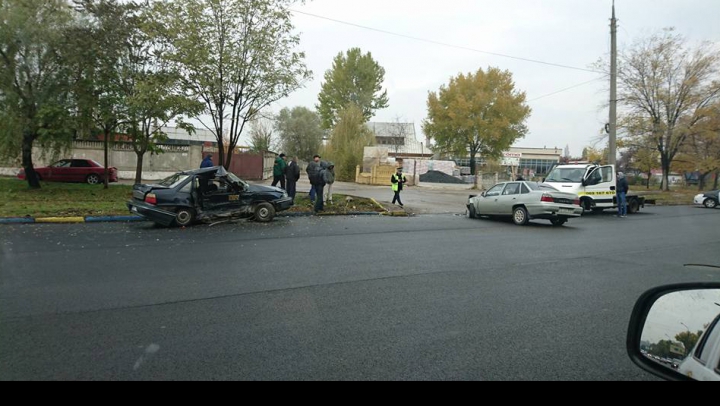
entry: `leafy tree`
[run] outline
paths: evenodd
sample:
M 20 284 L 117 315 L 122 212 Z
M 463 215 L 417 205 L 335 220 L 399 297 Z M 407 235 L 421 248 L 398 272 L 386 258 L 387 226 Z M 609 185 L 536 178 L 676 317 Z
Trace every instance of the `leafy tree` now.
M 703 331 L 697 331 L 697 333 L 694 333 L 687 331 L 686 332 L 682 332 L 676 335 L 675 339 L 683 344 L 685 348 L 685 356 L 689 355 L 690 351 L 694 348 L 697 343 L 702 335 Z
M 317 107 L 324 129 L 332 129 L 339 120 L 339 114 L 351 104 L 358 106 L 362 112 L 365 123 L 374 116 L 376 110 L 388 107 L 387 91 L 381 90 L 384 79 L 385 71 L 373 58 L 371 53 L 362 54 L 362 50 L 358 48 L 353 48 L 344 53 L 339 53 L 335 58 L 331 69 L 326 71 Z
M 68 50 L 66 35 L 76 23 L 75 13 L 64 0 L 1 0 L 0 5 L 0 83 L 0 146 L 4 155 L 12 157 L 22 156 L 22 165 L 30 188 L 40 188 L 40 183 L 34 168 L 32 157 L 33 146 L 37 143 L 44 147 L 58 148 L 69 143 L 72 138 L 72 132 L 68 130 L 70 123 L 72 75 L 68 68 Z
M 296 107 L 291 110 L 286 108 L 280 111 L 276 118 L 276 130 L 278 131 L 283 151 L 290 156 L 297 156 L 301 159 L 309 162 L 315 154 L 319 152 L 323 145 L 324 131 L 321 127 L 320 117 L 313 111 L 304 107 Z
M 668 179 L 672 163 L 682 150 L 694 128 L 703 118 L 703 111 L 720 96 L 720 82 L 717 77 L 720 66 L 720 53 L 708 42 L 693 48 L 689 47 L 684 38 L 674 33 L 672 29 L 666 29 L 664 32 L 640 39 L 619 56 L 618 85 L 618 97 L 625 110 L 619 119 L 632 127 L 634 136 L 650 138 L 660 155 L 660 161 L 663 172 L 663 187 L 669 191 L 669 183 Z M 598 66 L 610 66 L 604 60 Z
M 362 111 L 358 106 L 351 105 L 339 114 L 339 120 L 332 133 L 329 143 L 324 152 L 324 159 L 335 162 L 336 168 L 336 176 L 339 181 L 354 181 L 356 169 L 362 162 L 364 151 L 364 147 L 371 146 L 375 143 L 375 139 L 374 135 L 365 124 L 365 120 Z
M 187 93 L 203 103 L 205 115 L 211 119 L 208 125 L 203 116 L 197 116 L 204 126 L 213 132 L 218 142 L 219 152 L 222 165 L 229 168 L 235 150 L 247 123 L 256 118 L 266 106 L 289 95 L 311 77 L 311 73 L 306 67 L 303 53 L 295 51 L 300 39 L 294 32 L 289 7 L 297 1 L 291 0 L 176 0 L 171 2 L 159 4 L 156 17 L 163 20 L 166 36 L 172 45 L 166 54 L 182 74 L 183 86 Z
M 484 157 L 497 159 L 518 139 L 523 137 L 528 132 L 525 123 L 532 110 L 526 105 L 526 94 L 516 89 L 510 72 L 491 67 L 487 71 L 479 70 L 475 73 L 462 74 L 451 79 L 449 85 L 441 87 L 438 93 L 430 92 L 428 100 L 428 118 L 423 125 L 424 132 L 432 138 L 440 152 L 453 154 L 457 156 L 465 156 L 469 153 L 472 174 L 476 171 L 476 158 L 479 153 Z

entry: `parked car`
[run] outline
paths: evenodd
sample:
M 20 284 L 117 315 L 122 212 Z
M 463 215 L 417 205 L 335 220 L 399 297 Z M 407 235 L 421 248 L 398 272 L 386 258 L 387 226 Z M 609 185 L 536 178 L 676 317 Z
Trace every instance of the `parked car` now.
M 720 202 L 720 190 L 715 190 L 709 192 L 696 195 L 693 202 L 697 205 L 702 205 L 707 208 L 717 208 Z
M 578 196 L 571 193 L 561 192 L 549 185 L 523 181 L 521 182 L 506 182 L 498 184 L 479 196 L 471 196 L 467 205 L 470 218 L 477 218 L 482 216 L 497 217 L 511 217 L 516 225 L 526 225 L 529 220 L 538 219 L 550 220 L 553 225 L 560 226 L 566 223 L 569 219 L 582 216 L 583 210 L 580 205 L 580 200 Z
M 52 182 L 82 182 L 90 184 L 99 184 L 104 182 L 105 172 L 105 167 L 94 160 L 88 159 L 64 159 L 54 163 L 47 167 L 34 168 L 40 180 Z M 109 170 L 108 182 L 118 182 L 118 172 L 117 168 L 111 167 Z M 17 176 L 22 180 L 26 180 L 26 175 L 24 170 L 20 170 Z
M 271 222 L 278 212 L 287 210 L 293 206 L 293 201 L 283 189 L 259 185 L 251 185 L 221 167 L 214 167 L 177 173 L 154 185 L 135 185 L 133 189 L 133 199 L 126 204 L 130 211 L 163 226 L 189 226 L 200 220 L 221 217 L 252 218 L 260 222 Z

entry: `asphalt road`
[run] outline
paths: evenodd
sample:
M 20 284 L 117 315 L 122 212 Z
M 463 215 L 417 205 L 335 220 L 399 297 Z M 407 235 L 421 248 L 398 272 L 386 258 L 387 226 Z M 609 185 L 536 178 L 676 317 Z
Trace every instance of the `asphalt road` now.
M 0 380 L 106 380 L 654 380 L 629 361 L 625 349 L 627 325 L 635 300 L 647 289 L 664 284 L 693 281 L 720 281 L 720 271 L 682 266 L 688 263 L 720 264 L 720 211 L 681 207 L 657 207 L 623 220 L 607 215 L 588 216 L 557 229 L 542 221 L 523 228 L 507 222 L 469 219 L 458 215 L 427 215 L 411 218 L 366 217 L 348 218 L 280 218 L 268 225 L 241 222 L 183 229 L 164 229 L 145 224 L 27 225 L 0 227 Z

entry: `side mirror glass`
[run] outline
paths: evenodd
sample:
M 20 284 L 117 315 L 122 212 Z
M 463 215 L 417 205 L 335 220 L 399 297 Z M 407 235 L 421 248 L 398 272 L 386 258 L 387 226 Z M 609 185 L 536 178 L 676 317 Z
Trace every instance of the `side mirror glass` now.
M 647 371 L 669 380 L 683 380 L 720 381 L 720 284 L 715 283 L 715 288 L 703 287 L 690 288 L 656 289 L 647 293 L 638 301 L 630 325 L 628 339 L 628 352 L 633 361 Z

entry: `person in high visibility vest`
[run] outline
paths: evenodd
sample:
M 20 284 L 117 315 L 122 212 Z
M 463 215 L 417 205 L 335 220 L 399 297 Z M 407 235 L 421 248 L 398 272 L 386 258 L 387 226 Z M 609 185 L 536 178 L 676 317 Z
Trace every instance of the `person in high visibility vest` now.
M 392 204 L 398 203 L 400 207 L 404 207 L 400 197 L 400 193 L 403 189 L 403 185 L 408 182 L 406 178 L 402 172 L 402 168 L 398 166 L 396 173 L 391 176 L 392 188 L 394 195 L 393 199 Z

